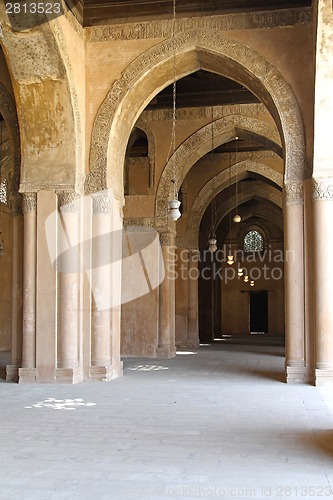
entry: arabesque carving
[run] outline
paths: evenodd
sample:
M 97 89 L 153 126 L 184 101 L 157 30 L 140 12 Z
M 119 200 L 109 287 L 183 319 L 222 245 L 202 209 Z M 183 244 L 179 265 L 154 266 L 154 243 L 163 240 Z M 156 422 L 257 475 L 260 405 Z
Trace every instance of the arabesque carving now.
M 35 193 L 23 193 L 23 213 L 36 212 L 37 210 L 37 194 Z
M 58 194 L 58 208 L 61 212 L 68 213 L 79 213 L 80 211 L 80 195 L 72 191 L 60 191 L 56 194 Z
M 316 200 L 333 200 L 333 177 L 326 177 L 324 178 L 314 178 L 313 181 L 313 199 Z
M 175 31 L 178 33 L 197 28 L 210 30 L 216 32 L 221 31 L 234 30 L 255 29 L 269 27 L 291 26 L 308 23 L 312 21 L 312 9 L 308 8 L 297 9 L 279 10 L 267 12 L 255 12 L 220 15 L 208 17 L 196 17 L 177 19 L 175 25 Z M 87 40 L 91 42 L 117 40 L 145 39 L 170 37 L 172 34 L 172 20 L 169 19 L 164 21 L 154 21 L 115 25 L 109 26 L 96 26 L 91 28 L 87 28 Z
M 287 205 L 303 204 L 304 202 L 304 190 L 303 181 L 286 181 L 284 184 L 284 194 L 286 206 Z
M 97 193 L 92 195 L 93 204 L 92 202 L 93 210 L 93 215 L 102 214 L 112 214 L 113 210 L 113 206 L 114 200 L 112 197 L 105 194 Z

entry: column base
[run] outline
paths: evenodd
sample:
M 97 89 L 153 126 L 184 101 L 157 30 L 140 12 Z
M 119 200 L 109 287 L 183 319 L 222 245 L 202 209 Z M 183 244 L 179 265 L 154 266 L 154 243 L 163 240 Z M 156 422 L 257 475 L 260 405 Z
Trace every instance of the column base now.
M 180 349 L 198 349 L 199 347 L 199 342 L 198 342 L 194 340 L 189 340 L 184 342 L 183 342 L 177 347 Z
M 19 377 L 18 382 L 21 383 L 36 383 L 37 381 L 37 372 L 36 368 L 19 368 Z
M 68 383 L 73 384 L 84 381 L 83 380 L 83 374 L 81 369 L 79 368 L 57 368 L 56 371 L 56 382 L 59 383 Z
M 320 387 L 326 386 L 327 387 L 332 387 L 333 385 L 333 368 L 329 369 L 316 369 L 315 372 L 315 386 Z
M 94 381 L 103 381 L 107 382 L 115 379 L 123 375 L 123 362 L 119 362 L 119 363 L 111 365 L 103 366 L 91 366 L 89 374 L 89 380 Z
M 165 345 L 167 346 L 161 346 L 156 349 L 156 357 L 159 358 L 164 359 L 168 359 L 172 358 L 176 356 L 176 346 L 172 347 L 169 345 Z
M 309 378 L 306 367 L 302 366 L 286 366 L 286 382 L 292 384 L 305 384 L 309 383 Z
M 16 382 L 16 384 L 19 380 L 19 372 L 20 366 L 18 365 L 7 365 L 6 368 L 6 381 L 11 382 Z

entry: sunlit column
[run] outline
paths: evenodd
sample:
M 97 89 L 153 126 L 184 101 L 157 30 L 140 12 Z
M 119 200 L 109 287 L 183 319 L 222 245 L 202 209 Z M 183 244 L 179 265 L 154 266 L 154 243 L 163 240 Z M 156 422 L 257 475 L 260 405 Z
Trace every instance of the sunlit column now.
M 92 219 L 92 317 L 91 340 L 91 359 L 90 378 L 94 380 L 110 380 L 112 377 L 111 360 L 111 307 L 113 302 L 112 291 L 112 278 L 111 271 L 112 249 L 112 222 L 113 198 L 105 193 L 99 193 L 92 196 L 93 212 Z
M 286 379 L 288 383 L 301 383 L 306 381 L 304 305 L 305 296 L 304 291 L 304 206 L 303 181 L 286 181 L 284 186 L 285 192 L 284 217 L 285 235 L 284 241 L 285 245 L 285 324 L 286 346 Z
M 23 200 L 24 228 L 24 246 L 23 269 L 23 332 L 22 355 L 22 368 L 19 369 L 19 382 L 36 382 L 36 240 L 36 236 L 37 198 L 36 193 L 23 193 Z
M 162 252 L 165 269 L 165 277 L 159 288 L 159 332 L 158 347 L 156 351 L 157 356 L 163 358 L 169 358 L 174 356 L 176 351 L 175 346 L 175 257 L 174 234 L 170 232 L 163 232 L 160 236 L 160 240 L 162 247 Z
M 329 178 L 321 178 L 313 179 L 313 203 L 314 225 L 314 284 L 315 318 L 316 372 L 315 377 L 316 385 L 333 385 L 333 309 L 332 305 L 333 289 L 332 273 L 333 269 L 332 251 L 333 245 L 332 219 L 333 209 L 333 177 Z
M 198 250 L 190 250 L 189 253 L 188 278 L 187 282 L 188 284 L 188 310 L 187 333 L 187 346 L 193 348 L 198 347 L 199 343 L 199 335 L 198 312 L 198 282 L 199 278 L 198 259 Z
M 58 280 L 58 330 L 57 353 L 57 372 L 56 376 L 58 381 L 75 382 L 82 380 L 82 375 L 79 368 L 79 318 L 80 296 L 80 272 L 81 268 L 80 255 L 80 206 L 79 195 L 72 192 L 60 192 L 58 195 L 58 202 L 59 220 L 60 226 L 58 232 L 58 253 L 59 257 Z

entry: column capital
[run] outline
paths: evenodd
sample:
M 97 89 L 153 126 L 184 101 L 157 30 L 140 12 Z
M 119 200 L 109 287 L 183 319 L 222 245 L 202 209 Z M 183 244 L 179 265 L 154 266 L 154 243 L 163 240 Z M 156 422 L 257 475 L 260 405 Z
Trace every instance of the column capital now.
M 168 232 L 161 232 L 159 233 L 160 243 L 163 246 L 174 246 L 175 244 L 175 233 L 171 231 L 166 231 Z
M 64 213 L 79 213 L 80 211 L 80 195 L 75 192 L 71 191 L 57 191 L 58 203 L 58 210 Z
M 23 213 L 36 212 L 37 210 L 37 193 L 33 192 L 35 193 L 23 193 L 23 208 L 22 206 Z
M 333 200 L 333 177 L 323 177 L 321 178 L 314 178 L 312 179 L 313 185 L 313 189 L 312 194 L 313 200 L 317 201 L 318 200 Z
M 284 196 L 286 205 L 300 205 L 304 203 L 304 191 L 303 180 L 286 180 L 284 183 Z
M 104 192 L 99 192 L 101 193 L 95 193 L 91 195 L 92 199 L 93 209 L 93 215 L 102 214 L 111 214 L 113 211 L 113 201 L 114 201 L 113 197 L 109 195 Z

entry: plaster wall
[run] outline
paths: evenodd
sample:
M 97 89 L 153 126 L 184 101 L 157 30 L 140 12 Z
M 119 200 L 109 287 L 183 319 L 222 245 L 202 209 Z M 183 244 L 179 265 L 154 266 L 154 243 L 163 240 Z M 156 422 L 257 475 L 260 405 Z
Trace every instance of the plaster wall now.
M 121 310 L 121 356 L 151 357 L 155 357 L 156 351 L 158 344 L 158 310 L 159 290 L 155 289 L 149 293 L 137 299 L 122 305 Z
M 3 256 L 0 256 L 0 274 L 1 278 L 0 295 L 0 351 L 11 349 L 11 314 L 12 292 L 12 221 L 12 217 L 8 208 L 1 203 L 0 206 L 0 229 L 5 247 L 5 252 Z
M 275 66 L 282 74 L 284 78 L 290 85 L 295 95 L 301 109 L 305 131 L 306 147 L 307 157 L 310 162 L 313 154 L 313 107 L 314 103 L 313 94 L 313 26 L 311 22 L 307 24 L 290 27 L 282 27 L 266 29 L 257 29 L 238 31 L 233 31 L 229 34 L 231 36 L 256 50 Z

